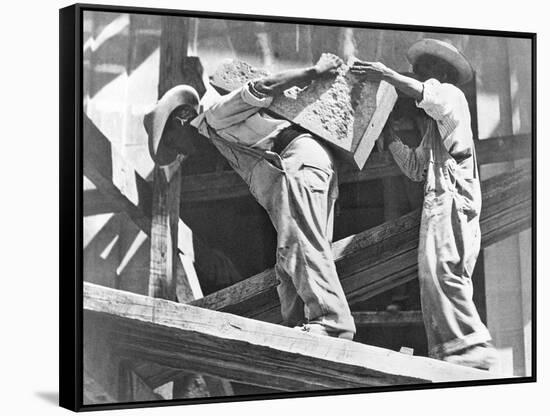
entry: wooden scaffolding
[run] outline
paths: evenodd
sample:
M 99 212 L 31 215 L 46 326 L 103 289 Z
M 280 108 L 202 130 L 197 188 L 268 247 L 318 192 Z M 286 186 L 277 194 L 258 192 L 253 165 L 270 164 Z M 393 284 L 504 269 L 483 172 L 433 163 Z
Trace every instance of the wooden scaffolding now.
M 193 391 L 212 397 L 233 395 L 232 381 L 278 391 L 299 391 L 489 379 L 499 375 L 358 343 L 312 335 L 281 326 L 275 274 L 270 269 L 203 297 L 198 274 L 207 268 L 212 249 L 180 219 L 180 201 L 210 201 L 247 195 L 247 186 L 234 172 L 226 171 L 194 175 L 182 175 L 180 161 L 165 169 L 156 167 L 152 183 L 140 176 L 130 162 L 122 157 L 108 139 L 85 114 L 83 118 L 84 173 L 93 183 L 111 209 L 126 213 L 133 223 L 151 238 L 149 297 L 84 282 L 84 345 L 95 343 L 94 350 L 84 351 L 84 400 L 86 404 L 155 400 L 163 397 L 155 390 L 172 381 L 172 397 L 195 397 Z M 417 252 L 420 211 L 413 212 L 334 242 L 333 251 L 342 285 L 351 306 L 414 279 L 417 274 Z M 482 243 L 485 247 L 531 226 L 531 165 L 527 163 L 483 182 Z M 200 60 L 181 54 L 187 31 L 167 18 L 163 20 L 161 39 L 161 62 L 169 61 L 172 65 L 162 66 L 158 96 L 174 85 L 185 82 L 204 90 Z M 480 140 L 477 150 L 480 164 L 531 158 L 530 135 Z M 387 152 L 372 153 L 363 171 L 344 173 L 340 183 L 357 183 L 400 175 L 399 170 Z M 412 311 L 398 315 L 359 312 L 354 315 L 359 325 L 375 322 L 389 325 L 420 320 L 420 313 Z

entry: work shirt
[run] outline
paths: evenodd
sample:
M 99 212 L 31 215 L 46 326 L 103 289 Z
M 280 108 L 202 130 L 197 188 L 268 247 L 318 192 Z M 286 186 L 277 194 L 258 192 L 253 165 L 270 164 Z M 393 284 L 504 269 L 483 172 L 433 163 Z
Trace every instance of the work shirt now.
M 473 140 L 471 128 L 471 119 L 466 99 L 462 91 L 452 84 L 442 83 L 435 79 L 429 79 L 424 83 L 422 100 L 415 105 L 424 110 L 429 117 L 435 121 L 439 135 L 446 150 L 464 170 L 473 170 Z M 419 146 L 412 151 L 399 140 L 391 143 L 388 147 L 396 161 L 406 175 L 414 181 L 421 181 L 425 180 L 429 149 L 425 148 L 431 134 L 425 134 Z
M 425 181 L 418 251 L 418 267 L 422 309 L 430 357 L 441 358 L 450 355 L 470 346 L 490 341 L 490 334 L 480 319 L 472 299 L 473 289 L 471 278 L 480 248 L 481 236 L 479 222 L 481 206 L 481 193 L 467 103 L 464 95 L 457 87 L 431 79 L 425 82 L 422 100 L 416 104 L 429 115 L 426 131 L 419 146 L 412 150 L 395 137 L 388 147 L 398 165 L 407 176 L 416 181 Z

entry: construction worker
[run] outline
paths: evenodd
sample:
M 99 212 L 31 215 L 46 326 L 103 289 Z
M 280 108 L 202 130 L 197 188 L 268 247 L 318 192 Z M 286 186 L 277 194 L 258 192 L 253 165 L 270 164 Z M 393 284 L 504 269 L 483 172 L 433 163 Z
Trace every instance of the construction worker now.
M 287 121 L 270 117 L 263 111 L 270 106 L 274 96 L 295 85 L 304 85 L 317 78 L 332 74 L 343 63 L 337 56 L 324 54 L 313 67 L 285 71 L 256 80 L 220 98 L 202 114 L 198 115 L 198 94 L 188 86 L 180 86 L 167 92 L 144 121 L 149 134 L 151 155 L 158 164 L 169 164 L 178 153 L 189 154 L 192 150 L 192 137 L 198 133 L 209 138 L 238 174 L 245 180 L 258 203 L 265 208 L 277 232 L 277 252 L 275 270 L 279 283 L 278 287 L 283 323 L 307 332 L 351 340 L 355 333 L 355 325 L 337 274 L 331 249 L 334 207 L 338 194 L 338 182 L 333 154 L 327 144 L 307 131 Z
M 490 344 L 491 337 L 488 330 L 482 322 L 472 300 L 473 290 L 471 278 L 480 247 L 480 233 L 479 218 L 482 199 L 469 111 L 465 96 L 456 85 L 472 79 L 473 71 L 467 59 L 450 43 L 432 39 L 424 39 L 410 46 L 407 57 L 413 68 L 414 76 L 401 75 L 379 62 L 356 62 L 351 69 L 353 73 L 371 80 L 384 80 L 395 86 L 399 91 L 415 99 L 418 106 L 428 115 L 420 145 L 412 150 L 398 138 L 390 124 L 386 129 L 387 145 L 394 159 L 405 175 L 415 181 L 425 181 L 418 255 L 418 263 L 422 308 L 430 356 L 454 363 L 488 370 L 496 362 L 496 351 Z

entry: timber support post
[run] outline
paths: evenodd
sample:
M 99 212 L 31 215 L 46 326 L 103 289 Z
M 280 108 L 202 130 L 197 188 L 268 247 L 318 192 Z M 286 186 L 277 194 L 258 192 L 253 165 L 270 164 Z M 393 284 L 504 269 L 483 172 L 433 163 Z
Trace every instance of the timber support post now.
M 192 236 L 179 229 L 179 225 L 184 225 L 180 220 L 180 199 L 182 178 L 181 167 L 183 156 L 179 156 L 172 164 L 166 167 L 155 166 L 154 171 L 151 234 L 151 249 L 149 287 L 149 296 L 175 301 L 186 302 L 202 297 L 202 293 L 193 264 L 194 256 Z M 159 98 L 172 87 L 181 84 L 187 84 L 195 88 L 201 97 L 206 90 L 202 80 L 203 68 L 198 57 L 187 57 L 188 29 L 188 21 L 177 17 L 165 16 L 162 21 L 160 48 L 159 88 L 158 93 Z M 173 397 L 211 396 L 210 390 L 232 394 L 231 386 L 226 382 L 189 373 L 186 377 L 174 379 Z M 182 253 L 178 248 L 183 237 L 187 251 Z
M 149 291 L 149 296 L 172 300 L 176 300 L 176 289 L 177 277 L 176 263 L 178 255 L 178 233 L 179 207 L 181 183 L 181 173 L 179 165 L 169 181 L 161 167 L 155 166 L 154 171 L 153 199 L 152 216 Z

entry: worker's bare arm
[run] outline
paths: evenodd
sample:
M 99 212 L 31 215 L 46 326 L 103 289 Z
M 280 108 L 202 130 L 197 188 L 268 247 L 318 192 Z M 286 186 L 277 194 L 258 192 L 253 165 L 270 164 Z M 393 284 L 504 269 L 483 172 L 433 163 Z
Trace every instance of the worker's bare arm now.
M 371 81 L 376 81 L 385 80 L 402 92 L 418 101 L 421 101 L 423 97 L 423 83 L 409 76 L 402 75 L 380 62 L 369 62 L 357 60 L 350 68 L 351 72 L 358 76 L 362 76 Z
M 313 80 L 332 73 L 344 62 L 338 57 L 331 54 L 323 54 L 317 63 L 313 66 L 301 69 L 295 69 L 283 71 L 263 78 L 254 83 L 254 87 L 259 93 L 272 96 L 281 93 L 285 90 L 293 86 L 310 83 Z

